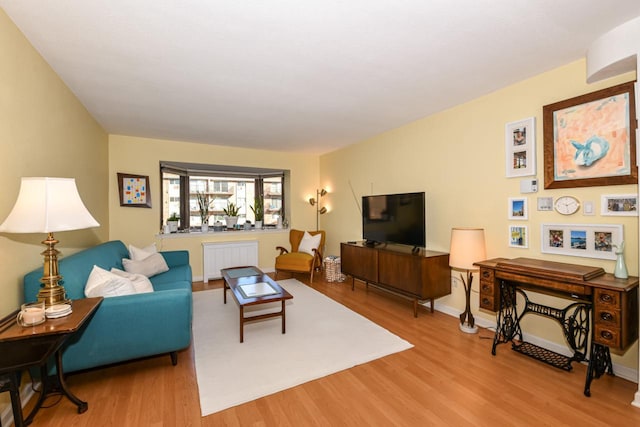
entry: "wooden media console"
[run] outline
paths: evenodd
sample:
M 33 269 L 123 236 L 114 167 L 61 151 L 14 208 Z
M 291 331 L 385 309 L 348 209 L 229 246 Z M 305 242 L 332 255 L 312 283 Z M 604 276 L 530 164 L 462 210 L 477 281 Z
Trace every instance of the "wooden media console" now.
M 399 245 L 384 244 L 377 246 L 368 246 L 362 243 L 341 243 L 341 269 L 343 273 L 352 277 L 352 289 L 354 289 L 353 279 L 357 279 L 413 300 L 414 316 L 417 317 L 417 307 L 419 301 L 429 300 L 432 313 L 434 309 L 434 299 L 451 294 L 451 280 L 448 253 L 431 251 L 422 249 L 414 250 L 410 247 Z

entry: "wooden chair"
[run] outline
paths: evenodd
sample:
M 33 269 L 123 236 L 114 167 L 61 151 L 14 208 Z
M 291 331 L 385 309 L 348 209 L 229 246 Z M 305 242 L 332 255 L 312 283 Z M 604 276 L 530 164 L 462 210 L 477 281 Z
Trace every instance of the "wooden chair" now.
M 291 247 L 291 252 L 280 246 L 276 247 L 276 250 L 280 250 L 280 254 L 276 257 L 275 264 L 275 277 L 277 281 L 278 272 L 283 271 L 305 273 L 310 273 L 310 283 L 313 282 L 314 269 L 322 267 L 322 254 L 325 241 L 325 231 L 308 231 L 311 236 L 321 235 L 320 242 L 318 248 L 312 250 L 313 255 L 305 252 L 300 252 L 299 248 L 305 232 L 300 230 L 290 229 L 289 239 Z

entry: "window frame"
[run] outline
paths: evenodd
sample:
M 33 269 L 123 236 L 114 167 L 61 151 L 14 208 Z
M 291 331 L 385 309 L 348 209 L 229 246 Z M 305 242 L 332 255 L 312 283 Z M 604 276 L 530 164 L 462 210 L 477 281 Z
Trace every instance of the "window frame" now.
M 289 170 L 258 168 L 238 166 L 186 163 L 166 161 L 160 161 L 160 173 L 161 191 L 160 198 L 162 207 L 160 211 L 160 230 L 167 221 L 165 214 L 165 207 L 164 173 L 178 174 L 180 189 L 180 220 L 179 231 L 191 230 L 190 191 L 190 177 L 203 177 L 227 179 L 249 179 L 254 181 L 254 194 L 262 198 L 264 207 L 264 180 L 267 178 L 280 177 L 280 192 L 281 204 L 279 212 L 284 221 L 286 214 L 286 201 L 285 182 L 288 178 Z M 270 228 L 276 225 L 266 224 L 264 226 Z M 246 206 L 247 212 L 250 207 Z

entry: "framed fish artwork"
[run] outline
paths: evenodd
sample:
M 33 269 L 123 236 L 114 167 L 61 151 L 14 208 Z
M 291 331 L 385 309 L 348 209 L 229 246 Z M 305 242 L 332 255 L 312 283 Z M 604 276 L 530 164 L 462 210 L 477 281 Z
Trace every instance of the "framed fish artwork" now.
M 543 107 L 544 153 L 544 185 L 546 189 L 630 184 L 638 183 L 636 156 L 636 120 L 634 82 L 629 82 L 548 105 Z

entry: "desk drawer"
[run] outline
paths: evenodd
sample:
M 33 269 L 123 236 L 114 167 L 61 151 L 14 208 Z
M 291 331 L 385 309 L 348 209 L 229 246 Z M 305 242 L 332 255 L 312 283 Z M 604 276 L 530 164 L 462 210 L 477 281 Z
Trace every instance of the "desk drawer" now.
M 482 294 L 491 295 L 491 296 L 495 295 L 495 284 L 493 281 L 489 281 L 481 280 L 480 283 L 480 294 Z
M 604 345 L 608 346 L 613 349 L 621 347 L 621 337 L 620 330 L 616 328 L 611 328 L 604 326 L 600 324 L 595 324 L 595 334 L 594 338 L 595 342 Z
M 493 297 L 489 295 L 481 294 L 480 295 L 480 308 L 487 310 L 494 311 L 494 312 L 498 310 L 498 307 L 496 307 L 495 301 Z
M 480 286 L 479 284 L 480 291 L 479 302 L 480 308 L 495 312 L 499 310 L 499 286 L 496 284 L 494 270 L 492 269 L 480 268 Z
M 605 289 L 595 288 L 595 294 L 594 303 L 597 307 L 615 309 L 619 310 L 621 307 L 620 296 L 620 292 L 613 291 Z
M 604 307 L 597 307 L 594 312 L 594 322 L 608 328 L 620 328 L 622 324 L 621 319 L 621 314 L 619 310 L 615 310 Z
M 480 268 L 480 275 L 481 281 L 485 281 L 493 283 L 495 278 L 494 271 L 493 269 Z

